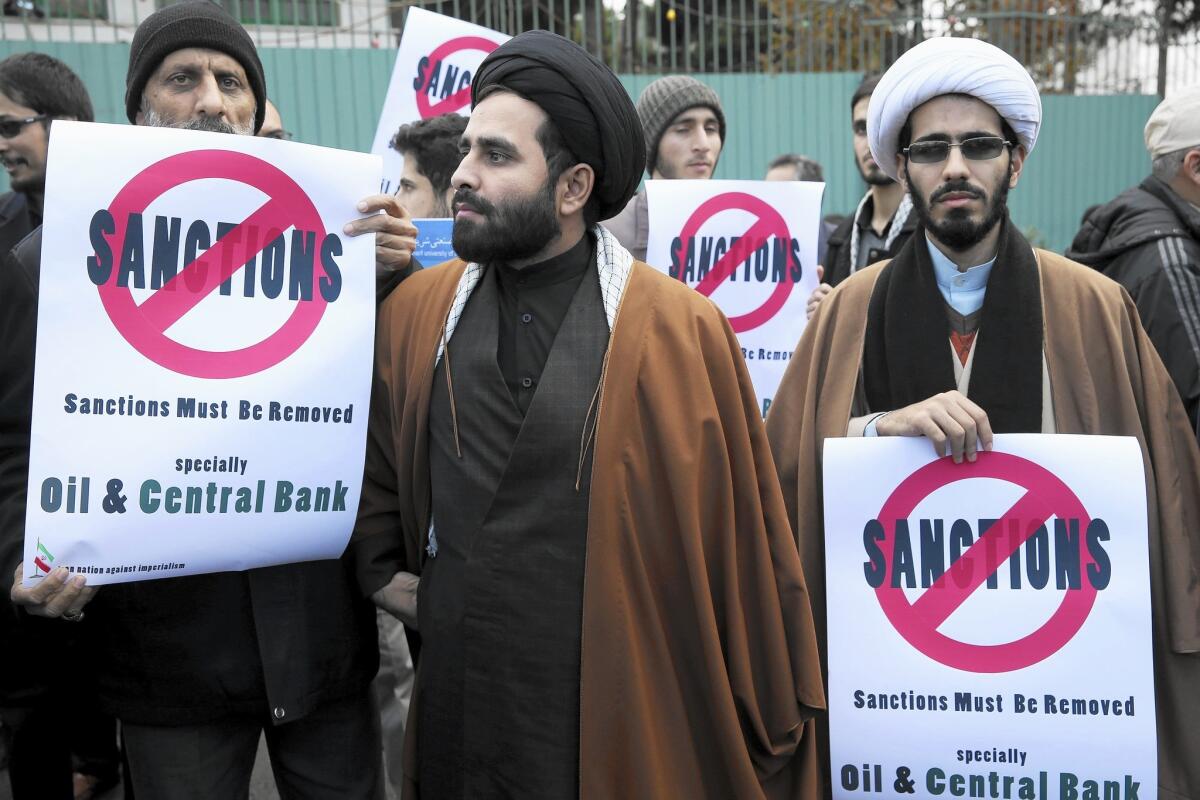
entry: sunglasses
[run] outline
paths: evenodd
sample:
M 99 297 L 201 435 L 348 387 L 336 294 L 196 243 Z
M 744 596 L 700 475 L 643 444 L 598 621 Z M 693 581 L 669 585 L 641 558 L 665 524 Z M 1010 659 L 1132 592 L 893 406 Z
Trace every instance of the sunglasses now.
M 13 138 L 20 134 L 24 127 L 32 123 L 47 119 L 48 115 L 43 114 L 22 119 L 14 119 L 10 118 L 0 119 L 0 137 L 7 139 Z
M 997 157 L 1007 148 L 1013 147 L 1011 143 L 1000 137 L 971 137 L 958 143 L 943 141 L 928 141 L 914 143 L 902 151 L 912 162 L 928 164 L 941 162 L 947 159 L 951 148 L 958 147 L 964 158 L 975 161 L 990 160 Z

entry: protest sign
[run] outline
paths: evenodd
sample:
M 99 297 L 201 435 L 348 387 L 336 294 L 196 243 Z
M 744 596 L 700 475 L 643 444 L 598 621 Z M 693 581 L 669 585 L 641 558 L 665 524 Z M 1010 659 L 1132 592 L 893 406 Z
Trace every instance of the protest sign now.
M 68 567 L 96 585 L 336 557 L 343 551 L 353 524 L 360 491 L 373 345 L 375 259 L 373 236 L 346 237 L 342 226 L 359 216 L 355 204 L 379 185 L 378 157 L 247 136 L 57 121 L 50 139 L 43 234 L 25 554 L 25 583 L 32 584 L 57 567 Z
M 448 113 L 469 114 L 471 81 L 478 66 L 487 55 L 511 37 L 484 27 L 415 7 L 409 7 L 395 63 L 371 151 L 383 158 L 382 192 L 395 193 L 403 163 L 401 155 L 390 148 L 390 141 L 401 125 Z
M 765 415 L 806 322 L 805 304 L 816 285 L 816 257 L 823 183 L 806 182 L 652 180 L 646 183 L 649 217 L 647 262 L 710 297 L 729 319 L 738 338 Z
M 418 231 L 416 245 L 413 255 L 424 267 L 434 266 L 457 257 L 452 247 L 452 237 L 454 220 L 449 218 L 414 219 L 413 223 Z
M 934 458 L 928 440 L 904 437 L 827 439 L 824 452 L 824 492 L 832 790 L 835 798 L 870 796 L 1032 798 L 1157 797 L 1157 761 L 1145 479 L 1140 448 L 1133 437 L 998 435 L 992 452 L 981 452 L 974 463 Z

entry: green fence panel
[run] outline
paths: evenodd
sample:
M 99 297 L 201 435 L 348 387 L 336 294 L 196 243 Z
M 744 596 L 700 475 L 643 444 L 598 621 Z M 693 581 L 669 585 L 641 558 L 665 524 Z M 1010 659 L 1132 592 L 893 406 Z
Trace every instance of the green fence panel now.
M 1150 169 L 1140 131 L 1158 99 L 1150 95 L 1118 96 L 1048 96 L 1044 98 L 1045 126 L 1018 188 L 1009 197 L 1015 221 L 1040 244 L 1060 252 L 1070 243 L 1084 211 L 1138 182 Z M 764 75 L 697 74 L 722 96 L 728 122 L 727 140 L 715 177 L 761 179 L 771 158 L 790 151 L 811 157 L 823 165 L 827 184 L 825 213 L 850 213 L 865 189 L 852 159 L 849 100 L 860 76 L 850 73 Z M 369 150 L 395 56 L 394 50 L 290 48 L 264 48 L 259 51 L 268 77 L 268 91 L 280 108 L 286 126 L 301 141 L 353 150 Z M 89 88 L 99 121 L 124 122 L 124 80 L 128 55 L 128 44 L 0 42 L 0 57 L 32 48 L 61 58 L 80 74 Z M 627 75 L 620 79 L 634 98 L 653 76 Z M 0 189 L 8 182 L 0 174 Z

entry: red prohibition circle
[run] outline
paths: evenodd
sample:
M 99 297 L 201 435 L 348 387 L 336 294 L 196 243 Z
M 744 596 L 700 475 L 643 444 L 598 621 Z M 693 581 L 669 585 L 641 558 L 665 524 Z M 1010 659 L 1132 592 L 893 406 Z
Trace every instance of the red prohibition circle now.
M 416 102 L 419 114 L 424 119 L 458 111 L 468 106 L 471 98 L 471 87 L 467 86 L 435 104 L 431 102 L 427 91 L 433 76 L 432 69 L 420 88 L 416 92 Z M 458 52 L 470 50 L 482 51 L 486 55 L 498 48 L 499 44 L 489 39 L 478 36 L 465 36 L 449 40 L 434 49 L 428 57 L 431 65 L 435 65 Z
M 1075 493 L 1052 473 L 1036 463 L 1008 453 L 983 452 L 974 463 L 955 464 L 948 456 L 928 464 L 905 479 L 886 500 L 878 516 L 886 535 L 881 545 L 887 561 L 890 557 L 897 519 L 907 519 L 919 503 L 935 490 L 955 482 L 975 478 L 993 478 L 1025 487 L 1027 493 L 959 558 L 930 588 L 911 604 L 902 588 L 893 588 L 887 582 L 875 591 L 882 610 L 900 635 L 920 652 L 944 665 L 975 673 L 1000 673 L 1026 668 L 1053 655 L 1074 637 L 1088 617 L 1097 597 L 1097 590 L 1084 579 L 1078 589 L 1069 589 L 1051 618 L 1032 633 L 1009 643 L 982 645 L 959 641 L 936 630 L 1014 551 L 984 547 L 986 536 L 1003 537 L 1007 518 L 1020 519 L 1028 523 L 1014 547 L 1018 548 L 1049 516 L 1080 521 L 1081 571 L 1094 562 L 1087 553 L 1083 532 L 1091 519 Z
M 316 282 L 325 275 L 318 260 L 314 265 L 314 291 L 312 300 L 297 302 L 294 311 L 278 330 L 258 343 L 234 351 L 209 351 L 184 345 L 168 337 L 164 332 L 268 243 L 269 237 L 263 236 L 259 248 L 240 247 L 232 242 L 243 239 L 231 231 L 138 306 L 129 288 L 117 286 L 116 271 L 97 289 L 104 308 L 121 335 L 141 354 L 173 372 L 200 378 L 235 378 L 257 373 L 281 362 L 297 350 L 315 330 L 328 305 L 316 289 Z M 143 213 L 150 203 L 167 191 L 190 181 L 217 178 L 248 184 L 266 194 L 270 200 L 236 227 L 283 233 L 291 226 L 303 231 L 324 231 L 324 224 L 310 198 L 293 179 L 269 163 L 243 153 L 220 150 L 202 150 L 172 155 L 151 165 L 128 181 L 107 208 L 116 223 L 112 241 L 124 242 L 129 213 Z M 203 285 L 197 289 L 187 286 L 190 278 L 204 276 Z
M 752 243 L 774 237 L 790 242 L 790 234 L 785 221 L 775 208 L 758 197 L 742 192 L 729 192 L 711 198 L 700 205 L 692 214 L 683 227 L 680 237 L 684 242 L 695 236 L 707 221 L 723 211 L 734 209 L 744 210 L 756 216 L 757 220 L 728 252 L 717 262 L 694 288 L 705 296 L 711 296 L 738 266 L 754 253 Z M 788 273 L 760 306 L 744 314 L 728 318 L 736 334 L 756 329 L 770 320 L 783 308 L 795 285 L 790 279 L 792 252 L 788 246 Z

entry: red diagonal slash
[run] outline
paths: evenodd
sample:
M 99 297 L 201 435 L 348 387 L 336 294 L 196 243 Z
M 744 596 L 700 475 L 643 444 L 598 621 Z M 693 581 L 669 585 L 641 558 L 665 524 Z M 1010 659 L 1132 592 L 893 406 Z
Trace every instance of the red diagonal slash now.
M 108 207 L 117 227 L 112 242 L 123 242 L 129 214 L 143 214 L 153 201 L 167 191 L 203 179 L 223 179 L 254 187 L 270 199 L 138 306 L 129 288 L 112 279 L 97 287 L 103 306 L 119 332 L 141 355 L 170 370 L 195 377 L 221 379 L 249 375 L 274 366 L 289 357 L 313 334 L 328 304 L 316 292 L 310 301 L 296 303 L 288 319 L 265 339 L 237 350 L 210 350 L 186 345 L 167 337 L 164 332 L 280 234 L 291 228 L 320 235 L 326 229 L 322 217 L 302 187 L 286 173 L 264 160 L 248 154 L 223 150 L 194 150 L 168 156 L 144 168 L 119 190 Z M 252 305 L 232 303 L 233 313 L 253 313 Z M 314 263 L 313 283 L 325 274 L 318 261 Z M 254 228 L 266 234 L 261 238 L 246 234 Z
M 228 232 L 209 249 L 183 268 L 179 273 L 138 307 L 144 318 L 154 327 L 164 332 L 260 252 L 271 240 L 265 235 L 253 240 L 242 233 L 246 230 L 284 232 L 292 225 L 284 204 L 269 200 L 239 225 Z M 191 288 L 201 277 L 203 282 L 198 289 Z
M 937 628 L 990 576 L 1054 513 L 1047 503 L 1032 492 L 1027 492 L 1002 518 L 994 523 L 913 605 L 913 610 L 933 628 Z M 1024 526 L 1018 537 L 1007 534 L 1009 520 L 1018 520 Z
M 750 213 L 757 218 L 751 226 L 695 287 L 702 295 L 711 296 L 739 265 L 755 252 L 755 242 L 761 247 L 771 236 L 788 242 L 790 235 L 786 222 L 775 208 L 758 197 L 742 192 L 728 192 L 711 197 L 694 210 L 681 230 L 680 239 L 685 242 L 697 236 L 700 229 L 710 219 L 723 211 L 736 209 Z M 745 314 L 729 317 L 730 325 L 737 334 L 753 330 L 771 319 L 785 304 L 794 286 L 789 274 L 794 264 L 788 263 L 788 276 L 779 282 L 759 307 Z M 789 263 L 793 259 L 789 247 L 787 251 Z
M 938 627 L 1052 515 L 1062 519 L 1077 519 L 1083 528 L 1091 519 L 1075 493 L 1052 472 L 1033 462 L 1009 453 L 984 452 L 973 463 L 955 464 L 947 457 L 928 463 L 901 482 L 889 497 L 877 516 L 888 534 L 883 544 L 885 552 L 894 540 L 896 520 L 909 518 L 917 506 L 934 491 L 957 481 L 988 477 L 1023 487 L 1027 492 L 952 565 L 916 602 L 910 603 L 904 591 L 887 583 L 875 590 L 881 609 L 900 635 L 921 653 L 945 665 L 977 673 L 996 673 L 1021 669 L 1044 660 L 1069 642 L 1085 623 L 1096 600 L 1096 590 L 1085 581 L 1079 589 L 1066 591 L 1052 617 L 1031 633 L 1010 642 L 983 645 L 960 641 L 938 631 Z M 1019 521 L 1015 537 L 1009 530 L 1009 522 Z M 1086 555 L 1081 554 L 1081 564 L 1090 563 Z
M 737 266 L 752 256 L 755 250 L 763 245 L 774 232 L 774 226 L 768 221 L 759 219 L 750 228 L 710 270 L 705 277 L 695 287 L 697 292 L 709 297 L 733 272 Z
M 416 105 L 422 118 L 427 118 L 457 111 L 471 103 L 471 87 L 467 86 L 435 104 L 430 103 L 428 91 L 434 73 L 432 69 L 420 88 L 416 93 Z M 487 38 L 476 36 L 464 36 L 447 41 L 433 50 L 428 57 L 431 65 L 442 63 L 451 55 L 460 51 L 471 50 L 482 51 L 485 55 L 500 47 L 497 43 Z

